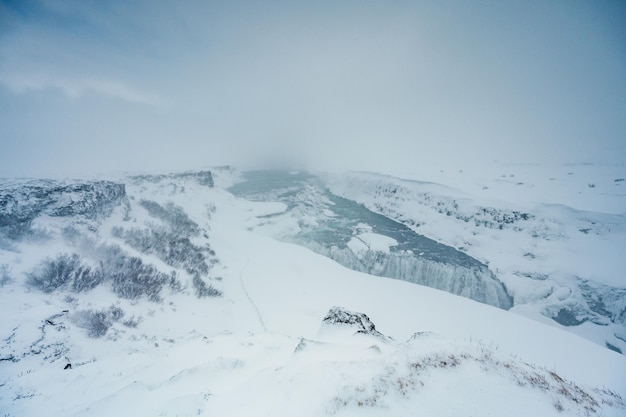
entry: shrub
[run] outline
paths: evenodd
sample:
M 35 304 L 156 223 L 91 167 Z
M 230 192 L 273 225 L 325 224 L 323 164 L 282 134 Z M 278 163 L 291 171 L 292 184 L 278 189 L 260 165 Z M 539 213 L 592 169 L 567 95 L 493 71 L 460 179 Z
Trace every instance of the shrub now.
M 108 314 L 112 320 L 117 322 L 118 321 L 123 317 L 125 313 L 124 312 L 120 307 L 114 306 L 112 305 L 108 310 Z
M 60 254 L 56 259 L 46 258 L 36 270 L 27 274 L 27 283 L 32 286 L 44 292 L 49 293 L 63 286 L 72 280 L 74 274 L 80 266 L 79 255 Z
M 96 311 L 90 310 L 85 312 L 84 320 L 82 324 L 88 331 L 89 337 L 96 338 L 100 337 L 105 335 L 108 330 L 112 325 L 112 323 L 106 310 Z
M 199 234 L 200 230 L 198 225 L 190 219 L 181 207 L 176 206 L 170 202 L 164 207 L 153 201 L 147 200 L 141 200 L 139 204 L 146 209 L 151 216 L 159 219 L 166 223 L 172 230 L 176 234 L 187 236 L 195 236 Z
M 139 318 L 135 318 L 134 314 L 133 316 L 126 320 L 122 322 L 123 325 L 130 328 L 136 328 L 140 322 L 141 320 L 141 315 Z
M 154 266 L 144 264 L 140 258 L 135 257 L 125 258 L 123 266 L 114 273 L 112 277 L 112 287 L 114 292 L 119 296 L 130 299 L 136 299 L 146 294 L 150 300 L 157 302 L 161 300 L 160 296 L 160 292 L 163 286 L 170 281 L 170 276 L 159 271 Z
M 123 239 L 129 245 L 145 254 L 154 254 L 169 265 L 178 268 L 182 268 L 191 275 L 208 275 L 212 262 L 210 258 L 216 255 L 208 245 L 202 246 L 196 245 L 189 239 L 200 234 L 200 227 L 189 218 L 183 209 L 171 203 L 163 206 L 153 201 L 143 200 L 139 204 L 146 209 L 150 215 L 163 221 L 164 226 L 153 226 L 148 229 L 133 228 L 125 231 L 120 228 L 113 230 L 114 236 Z
M 207 285 L 198 274 L 193 277 L 193 284 L 197 297 L 201 298 L 204 297 L 209 297 L 221 296 L 222 292 L 211 285 Z
M 151 216 L 162 221 L 162 225 L 152 225 L 148 228 L 133 228 L 125 230 L 121 228 L 113 228 L 112 233 L 115 237 L 123 239 L 125 243 L 142 253 L 149 255 L 154 255 L 170 266 L 183 269 L 193 277 L 193 284 L 196 294 L 200 297 L 221 295 L 221 292 L 205 282 L 202 277 L 208 277 L 211 268 L 216 262 L 215 253 L 208 244 L 204 245 L 194 244 L 190 239 L 200 234 L 200 227 L 189 218 L 183 209 L 171 203 L 163 206 L 153 201 L 141 200 L 139 204 L 148 211 Z M 136 298 L 137 288 L 132 282 L 122 282 L 126 279 L 118 274 L 118 267 L 112 271 L 114 286 L 119 294 L 127 298 Z M 152 275 L 154 279 L 146 281 L 145 285 L 161 288 L 163 277 L 156 272 L 142 271 L 143 275 Z M 173 292 L 178 292 L 182 290 L 182 285 L 175 273 L 169 277 L 169 285 Z M 154 299 L 158 298 L 158 294 L 156 290 L 150 292 Z
M 157 227 L 150 229 L 144 229 L 134 228 L 125 232 L 124 237 L 124 241 L 132 247 L 146 254 L 154 254 L 170 266 L 178 268 L 184 268 L 190 275 L 199 274 L 207 275 L 210 269 L 205 254 L 214 255 L 214 252 L 208 248 L 204 248 L 193 244 L 189 238 L 162 227 Z
M 178 293 L 182 291 L 183 290 L 183 286 L 181 282 L 178 278 L 178 275 L 175 270 L 170 273 L 170 277 L 169 286 L 172 291 L 172 293 Z
M 0 287 L 2 287 L 12 281 L 11 273 L 11 269 L 9 265 L 7 264 L 0 264 Z
M 111 230 L 111 235 L 114 237 L 119 238 L 123 238 L 124 229 L 122 227 L 118 226 L 114 226 Z
M 75 317 L 78 326 L 86 329 L 90 338 L 91 337 L 96 338 L 104 336 L 113 323 L 119 321 L 124 315 L 124 311 L 119 307 L 112 305 L 108 309 L 79 311 Z
M 21 221 L 19 219 L 15 219 L 8 217 L 10 216 L 4 216 L 0 217 L 0 235 L 11 241 L 17 241 L 31 232 L 31 220 Z
M 75 292 L 81 292 L 91 290 L 104 281 L 105 277 L 102 268 L 93 269 L 89 266 L 85 265 L 80 265 L 74 272 L 72 282 L 72 290 Z
M 101 258 L 100 267 L 101 273 L 111 281 L 113 291 L 121 297 L 131 299 L 136 299 L 142 296 L 147 296 L 149 300 L 157 302 L 161 301 L 160 293 L 164 285 L 169 285 L 174 291 L 182 289 L 182 285 L 178 279 L 175 272 L 169 275 L 162 272 L 152 265 L 144 263 L 140 257 L 131 257 L 124 253 L 120 247 L 115 245 L 102 245 L 99 252 Z
M 100 259 L 100 265 L 103 270 L 106 276 L 110 276 L 123 267 L 126 261 L 127 256 L 124 252 L 119 246 L 115 245 L 101 245 L 97 251 L 97 255 Z
M 78 254 L 60 254 L 55 259 L 47 258 L 33 271 L 27 273 L 27 283 L 36 288 L 47 293 L 53 292 L 63 286 L 71 284 L 71 287 L 74 292 L 80 292 L 92 289 L 99 284 L 104 281 L 104 275 L 101 268 L 94 269 L 87 265 L 81 264 Z
M 74 292 L 81 292 L 90 290 L 107 280 L 111 280 L 113 291 L 119 296 L 130 299 L 136 299 L 145 295 L 152 301 L 157 302 L 161 300 L 160 293 L 163 286 L 169 284 L 173 290 L 180 290 L 182 286 L 175 275 L 169 275 L 161 272 L 151 264 L 144 264 L 140 258 L 127 256 L 119 247 L 102 245 L 100 249 L 101 260 L 99 266 L 94 268 L 90 266 L 82 264 L 78 255 L 61 254 L 54 259 L 48 258 L 35 270 L 27 274 L 27 284 L 47 293 L 52 292 L 62 287 L 69 287 Z

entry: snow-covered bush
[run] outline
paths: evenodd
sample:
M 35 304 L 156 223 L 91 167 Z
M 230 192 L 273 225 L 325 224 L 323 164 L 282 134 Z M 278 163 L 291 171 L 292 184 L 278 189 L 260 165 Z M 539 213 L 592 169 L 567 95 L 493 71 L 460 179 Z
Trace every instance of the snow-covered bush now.
M 131 299 L 137 299 L 146 294 L 149 300 L 157 302 L 161 300 L 160 293 L 164 285 L 170 281 L 170 276 L 159 271 L 153 265 L 145 264 L 140 258 L 134 257 L 129 257 L 124 260 L 122 265 L 112 274 L 112 288 L 115 293 L 121 297 Z
M 178 268 L 183 268 L 190 274 L 196 274 L 207 275 L 210 269 L 206 255 L 214 255 L 214 251 L 193 244 L 188 237 L 184 237 L 165 228 L 161 227 L 155 227 L 150 229 L 143 229 L 135 228 L 128 230 L 123 234 L 125 242 L 142 253 L 155 255 L 169 265 Z
M 197 297 L 218 296 L 223 293 L 205 282 L 213 265 L 217 262 L 215 258 L 215 253 L 208 244 L 202 245 L 195 244 L 191 239 L 199 235 L 200 227 L 188 217 L 182 208 L 170 203 L 164 205 L 148 200 L 141 200 L 139 204 L 153 217 L 161 221 L 161 225 L 151 224 L 146 228 L 137 228 L 125 229 L 121 227 L 115 227 L 112 231 L 113 236 L 121 239 L 127 244 L 142 253 L 149 255 L 155 255 L 164 262 L 172 267 L 184 269 L 193 279 L 192 283 Z M 119 294 L 127 298 L 135 298 L 134 294 L 136 289 L 132 282 L 127 282 L 114 273 L 114 287 Z M 184 289 L 175 271 L 170 276 L 168 282 L 173 292 L 178 292 Z M 159 290 L 163 285 L 162 276 L 158 275 L 155 280 L 146 280 L 145 284 L 157 286 Z M 142 276 L 150 275 L 149 271 L 142 271 L 138 274 Z M 156 290 L 149 293 L 156 295 Z M 119 257 L 116 253 L 113 257 Z M 135 265 L 134 269 L 140 268 Z
M 105 335 L 108 330 L 112 325 L 112 321 L 110 320 L 109 316 L 106 311 L 102 310 L 103 311 L 87 311 L 87 328 L 89 337 L 97 338 Z
M 620 395 L 608 389 L 592 389 L 580 386 L 574 382 L 567 380 L 554 371 L 540 368 L 513 358 L 505 358 L 486 346 L 482 345 L 466 350 L 448 351 L 444 350 L 420 353 L 411 349 L 404 352 L 400 360 L 389 363 L 385 361 L 372 361 L 366 373 L 359 369 L 360 364 L 353 363 L 346 366 L 346 372 L 356 376 L 348 383 L 343 385 L 330 402 L 328 409 L 332 415 L 345 408 L 360 408 L 383 409 L 389 406 L 390 402 L 402 397 L 409 397 L 423 390 L 432 380 L 431 375 L 446 370 L 477 367 L 483 372 L 502 377 L 519 387 L 525 387 L 551 396 L 553 407 L 559 412 L 565 411 L 584 410 L 584 415 L 595 415 L 601 411 L 603 405 L 624 409 L 624 402 Z
M 11 270 L 10 266 L 7 264 L 0 264 L 0 287 L 2 287 L 12 281 Z
M 119 321 L 124 315 L 124 311 L 120 307 L 111 305 L 108 310 L 108 314 L 110 315 L 111 319 L 115 321 Z
M 156 302 L 161 301 L 160 293 L 164 285 L 168 284 L 174 285 L 176 280 L 172 280 L 172 276 L 160 271 L 153 265 L 144 263 L 141 258 L 129 256 L 118 245 L 101 245 L 98 250 L 98 255 L 100 258 L 100 269 L 107 280 L 110 280 L 114 292 L 121 297 L 131 299 L 136 299 L 145 295 L 150 300 Z
M 142 320 L 141 316 L 137 318 L 134 315 L 129 318 L 123 321 L 122 324 L 127 327 L 132 328 L 136 328 L 141 321 Z
M 193 279 L 193 284 L 197 297 L 201 298 L 204 297 L 210 297 L 221 296 L 222 292 L 211 285 L 206 284 L 199 275 L 195 275 Z
M 199 226 L 189 218 L 182 208 L 177 206 L 170 202 L 164 207 L 154 201 L 146 200 L 141 200 L 139 204 L 146 209 L 151 216 L 159 219 L 169 225 L 174 233 L 185 236 L 195 236 L 199 234 L 200 230 Z
M 172 271 L 170 274 L 169 286 L 173 294 L 174 293 L 178 293 L 182 291 L 183 289 L 183 285 L 179 279 L 178 280 L 178 275 L 176 271 Z
M 73 320 L 78 327 L 84 328 L 87 332 L 89 337 L 96 338 L 104 336 L 113 323 L 109 316 L 108 312 L 105 310 L 82 310 L 84 311 L 79 311 L 73 316 Z
M 141 200 L 140 205 L 146 209 L 151 216 L 162 221 L 163 225 L 152 225 L 148 228 L 133 228 L 127 231 L 118 226 L 112 230 L 113 236 L 123 239 L 130 246 L 143 253 L 156 255 L 167 264 L 176 268 L 182 268 L 191 275 L 197 275 L 206 276 L 215 262 L 215 253 L 208 244 L 201 246 L 193 243 L 191 239 L 199 235 L 200 229 L 198 225 L 189 218 L 182 208 L 170 203 L 164 206 L 150 200 Z
M 80 267 L 80 260 L 77 254 L 59 254 L 56 259 L 47 258 L 33 271 L 27 273 L 27 283 L 32 286 L 44 292 L 49 293 L 69 283 Z
M 101 267 L 94 269 L 87 265 L 80 265 L 74 273 L 71 287 L 74 292 L 82 292 L 90 290 L 94 288 L 105 280 L 105 277 Z
M 64 286 L 69 285 L 74 292 L 80 292 L 92 289 L 99 284 L 104 281 L 104 275 L 101 268 L 93 268 L 87 265 L 82 264 L 80 258 L 77 254 L 60 254 L 55 259 L 47 258 L 36 268 L 27 274 L 27 283 L 32 286 L 44 292 L 49 293 Z
M 169 284 L 173 290 L 181 291 L 182 285 L 175 275 L 167 274 L 160 271 L 153 265 L 144 263 L 141 258 L 128 256 L 120 247 L 112 245 L 101 245 L 97 250 L 100 262 L 96 268 L 82 263 L 80 257 L 76 254 L 61 254 L 54 258 L 47 258 L 36 268 L 27 274 L 27 283 L 31 286 L 44 292 L 49 293 L 61 288 L 67 288 L 75 292 L 82 292 L 90 290 L 105 282 L 110 282 L 114 292 L 121 297 L 131 299 L 136 299 L 145 295 L 149 300 L 157 302 L 161 300 L 160 293 L 163 287 Z
M 114 323 L 119 321 L 124 317 L 125 313 L 119 306 L 112 305 L 108 308 L 97 310 L 86 310 L 80 311 L 74 316 L 74 320 L 78 326 L 87 330 L 89 337 L 96 338 L 104 336 Z M 136 327 L 138 321 L 136 321 L 133 327 Z
M 1 237 L 9 241 L 4 245 L 8 245 L 10 241 L 16 241 L 27 235 L 31 232 L 31 224 L 32 222 L 28 220 L 24 221 L 14 221 L 12 218 L 10 221 L 6 221 L 0 228 L 0 237 Z

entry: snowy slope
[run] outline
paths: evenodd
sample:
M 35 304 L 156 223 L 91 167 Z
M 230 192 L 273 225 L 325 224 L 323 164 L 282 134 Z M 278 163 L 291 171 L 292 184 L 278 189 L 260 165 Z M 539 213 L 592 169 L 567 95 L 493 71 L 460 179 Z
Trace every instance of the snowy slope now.
M 590 415 L 621 416 L 625 411 L 622 399 L 626 394 L 626 357 L 573 334 L 512 313 L 433 289 L 352 271 L 303 247 L 273 239 L 250 228 L 260 217 L 281 209 L 280 204 L 255 203 L 234 197 L 224 189 L 235 180 L 236 173 L 223 170 L 214 172 L 215 187 L 193 176 L 173 175 L 114 179 L 125 184 L 126 198 L 112 212 L 92 218 L 41 216 L 33 224 L 40 233 L 18 240 L 6 240 L 0 251 L 0 263 L 7 266 L 0 297 L 3 319 L 0 323 L 0 410 L 7 416 L 57 415 L 86 416 L 132 415 L 136 416 L 227 415 L 231 416 L 410 415 Z M 34 286 L 29 278 L 46 257 L 75 252 L 95 270 L 102 250 L 114 245 L 165 275 L 174 271 L 179 285 L 164 283 L 155 298 L 149 292 L 133 297 L 116 290 L 116 280 L 105 279 L 90 290 L 73 291 L 71 281 L 47 293 Z M 209 268 L 205 274 L 199 264 L 185 261 L 148 239 L 149 244 L 139 245 L 133 237 L 153 235 L 138 233 L 127 235 L 132 229 L 153 230 L 202 254 Z M 333 306 L 367 314 L 382 335 L 358 333 L 359 328 L 322 323 Z M 94 321 L 89 312 L 105 312 L 110 326 L 100 335 L 90 334 Z M 195 274 L 217 291 L 208 296 L 197 289 Z
M 366 173 L 327 176 L 327 183 L 333 192 L 361 203 L 367 207 L 403 223 L 415 230 L 443 243 L 456 247 L 489 265 L 514 299 L 513 311 L 569 330 L 615 350 L 626 352 L 626 278 L 623 272 L 626 266 L 622 252 L 626 244 L 626 196 L 618 170 L 608 179 L 603 167 L 598 167 L 599 176 L 586 171 L 587 182 L 579 183 L 574 193 L 574 170 L 581 167 L 565 166 L 569 174 L 563 173 L 558 181 L 565 190 L 557 194 L 552 181 L 546 179 L 529 184 L 520 174 L 507 176 L 505 185 L 498 176 L 491 182 L 484 178 L 477 184 L 490 184 L 481 186 L 467 184 L 467 174 L 461 173 L 450 182 L 465 185 L 470 192 L 431 182 L 424 182 Z M 615 211 L 621 207 L 619 214 L 588 210 L 607 208 Z M 497 200 L 488 187 L 495 184 L 499 188 Z M 550 204 L 532 200 L 541 197 L 550 198 Z

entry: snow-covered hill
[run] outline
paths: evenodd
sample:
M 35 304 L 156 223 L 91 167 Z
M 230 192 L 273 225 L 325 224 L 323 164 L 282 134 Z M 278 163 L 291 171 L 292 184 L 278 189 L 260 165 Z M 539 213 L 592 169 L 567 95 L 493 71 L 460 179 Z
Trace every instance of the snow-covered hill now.
M 523 317 L 516 306 L 512 312 L 427 287 L 350 270 L 331 259 L 275 234 L 294 230 L 293 225 L 280 225 L 280 217 L 315 225 L 316 218 L 286 214 L 286 203 L 240 199 L 226 190 L 242 178 L 229 168 L 207 172 L 110 178 L 106 181 L 4 181 L 0 197 L 0 311 L 0 409 L 5 416 L 60 415 L 78 416 L 133 415 L 137 416 L 228 415 L 233 416 L 410 415 L 587 415 L 622 416 L 626 411 L 626 357 L 563 329 Z M 349 248 L 360 251 L 359 241 L 383 253 L 394 244 L 373 230 L 357 229 Z M 503 281 L 519 305 L 519 291 L 510 289 L 506 274 L 501 278 L 498 268 L 495 276 Z M 468 254 L 495 269 L 492 259 L 467 250 Z M 336 179 L 331 188 L 339 193 L 340 181 L 364 178 L 360 175 Z M 434 233 L 424 234 L 455 247 Z M 369 196 L 368 188 L 353 189 Z

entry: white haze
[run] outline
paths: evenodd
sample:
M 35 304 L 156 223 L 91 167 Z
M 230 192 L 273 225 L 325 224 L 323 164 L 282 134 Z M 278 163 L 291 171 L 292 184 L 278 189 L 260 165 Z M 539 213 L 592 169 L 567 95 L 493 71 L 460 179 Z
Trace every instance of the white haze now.
M 623 165 L 626 151 L 626 3 L 619 1 L 397 1 L 247 2 L 81 1 L 29 0 L 1 3 L 0 14 L 0 176 L 70 175 L 123 170 L 183 169 L 216 164 L 279 164 L 405 172 L 416 166 L 443 166 L 492 162 L 599 162 Z

